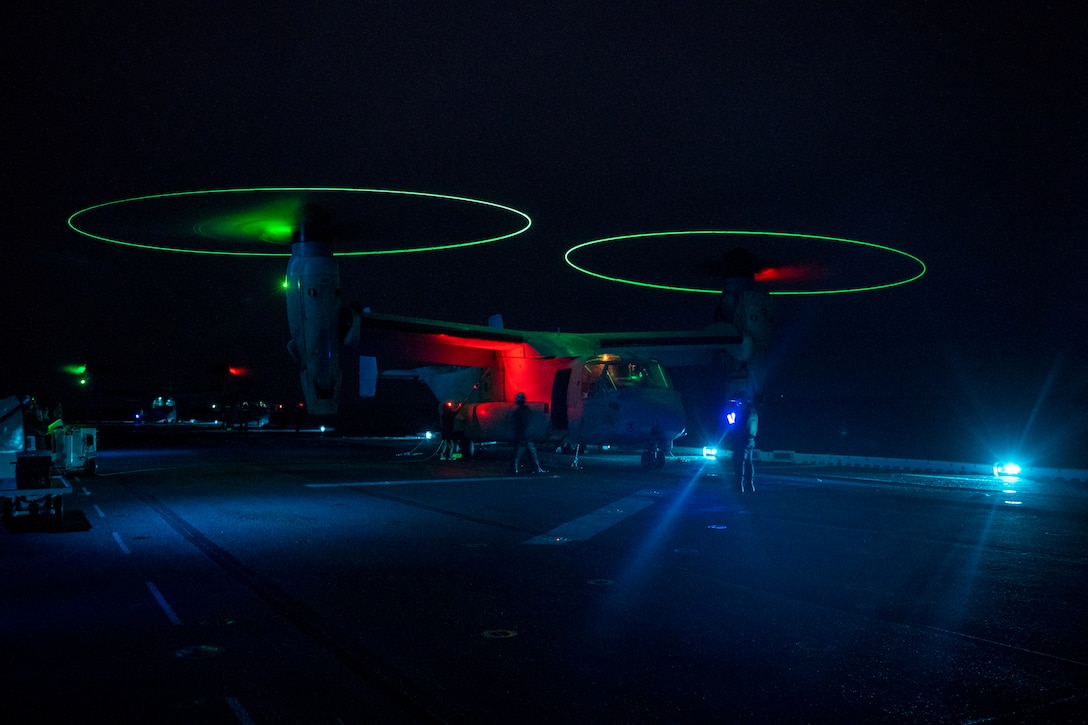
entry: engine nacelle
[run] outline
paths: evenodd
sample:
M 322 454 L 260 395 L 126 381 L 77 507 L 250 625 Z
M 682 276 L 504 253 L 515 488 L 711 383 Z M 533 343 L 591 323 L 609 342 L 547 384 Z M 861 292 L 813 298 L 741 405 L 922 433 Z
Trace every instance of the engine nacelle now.
M 292 356 L 300 365 L 300 378 L 305 403 L 309 413 L 317 415 L 336 414 L 341 383 L 341 371 L 339 361 L 340 284 L 338 263 L 333 256 L 331 243 L 299 241 L 292 244 L 292 252 L 287 271 L 287 303 L 288 323 L 291 337 L 288 348 Z

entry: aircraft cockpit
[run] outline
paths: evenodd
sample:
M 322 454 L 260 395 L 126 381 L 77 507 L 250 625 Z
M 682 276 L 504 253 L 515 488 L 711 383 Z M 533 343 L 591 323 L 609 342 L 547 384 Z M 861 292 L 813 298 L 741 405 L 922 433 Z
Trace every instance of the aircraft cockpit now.
M 622 357 L 617 355 L 605 354 L 588 360 L 583 366 L 583 397 L 591 397 L 596 394 L 628 388 L 641 388 L 670 389 L 672 385 L 664 368 L 656 360 Z

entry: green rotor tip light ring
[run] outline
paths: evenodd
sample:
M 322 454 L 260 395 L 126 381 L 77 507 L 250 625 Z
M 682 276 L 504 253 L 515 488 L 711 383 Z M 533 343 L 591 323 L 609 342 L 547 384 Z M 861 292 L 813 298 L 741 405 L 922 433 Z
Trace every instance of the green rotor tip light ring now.
M 75 212 L 67 220 L 68 226 L 77 233 L 97 240 L 119 245 L 159 251 L 226 256 L 257 257 L 290 257 L 289 252 L 268 252 L 236 251 L 201 249 L 182 246 L 169 246 L 119 239 L 92 232 L 77 225 L 76 221 L 78 217 L 98 209 L 150 200 L 237 193 L 291 193 L 324 192 L 379 194 L 432 199 L 484 206 L 511 213 L 521 218 L 525 223 L 516 230 L 496 236 L 475 240 L 381 250 L 336 251 L 333 256 L 371 256 L 434 251 L 482 245 L 511 238 L 527 231 L 532 224 L 531 218 L 522 211 L 498 203 L 466 197 L 424 192 L 382 189 L 336 187 L 253 187 L 174 192 L 128 198 L 94 205 Z M 283 229 L 271 231 L 268 235 L 282 237 Z
M 721 294 L 722 290 L 668 285 L 602 274 L 576 264 L 572 259 L 574 253 L 595 245 L 637 239 L 658 237 L 708 235 L 755 236 L 816 240 L 853 245 L 888 252 L 909 259 L 918 265 L 918 271 L 911 276 L 884 284 L 837 288 L 806 290 L 771 290 L 768 294 L 787 296 L 843 294 L 884 289 L 904 285 L 922 277 L 927 269 L 923 261 L 917 257 L 904 251 L 887 246 L 856 240 L 820 235 L 784 232 L 733 230 L 700 230 L 696 231 L 678 231 L 654 232 L 614 236 L 581 243 L 567 250 L 564 257 L 568 265 L 582 273 L 608 281 L 629 285 L 661 290 L 703 294 Z

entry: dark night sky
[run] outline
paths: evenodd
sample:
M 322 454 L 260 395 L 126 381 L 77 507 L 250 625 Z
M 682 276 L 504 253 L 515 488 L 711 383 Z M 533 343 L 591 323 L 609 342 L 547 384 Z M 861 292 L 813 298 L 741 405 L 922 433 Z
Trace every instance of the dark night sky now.
M 712 298 L 618 288 L 566 268 L 561 253 L 577 242 L 618 234 L 679 229 L 759 229 L 839 236 L 902 248 L 924 259 L 930 272 L 917 283 L 892 290 L 839 297 L 778 299 L 779 341 L 770 393 L 781 398 L 890 396 L 930 402 L 940 414 L 1007 438 L 1060 438 L 1063 450 L 1076 449 L 1088 435 L 1088 310 L 1083 291 L 1086 182 L 1086 15 L 1080 3 L 1011 3 L 616 3 L 551 2 L 530 10 L 511 3 L 111 3 L 16 10 L 8 24 L 8 255 L 2 289 L 5 331 L 0 386 L 65 399 L 54 372 L 61 363 L 91 362 L 110 383 L 148 389 L 202 385 L 211 365 L 250 365 L 273 396 L 294 383 L 279 283 L 283 261 L 207 259 L 127 249 L 87 240 L 66 229 L 67 215 L 90 204 L 161 192 L 263 185 L 372 187 L 455 194 L 508 204 L 533 216 L 534 228 L 516 240 L 459 252 L 343 263 L 344 294 L 378 311 L 478 322 L 499 311 L 510 327 L 572 330 L 691 328 L 710 321 Z M 1012 422 L 993 428 L 994 412 L 1007 410 Z

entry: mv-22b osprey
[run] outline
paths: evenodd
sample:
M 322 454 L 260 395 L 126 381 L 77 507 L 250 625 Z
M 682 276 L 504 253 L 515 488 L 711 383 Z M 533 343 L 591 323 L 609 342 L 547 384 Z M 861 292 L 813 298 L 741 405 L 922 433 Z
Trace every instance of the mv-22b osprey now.
M 576 454 L 586 444 L 641 448 L 644 467 L 662 467 L 675 439 L 685 432 L 686 412 L 664 366 L 717 366 L 728 396 L 759 397 L 763 383 L 760 364 L 770 337 L 772 318 L 768 294 L 755 286 L 755 266 L 749 253 L 737 249 L 726 256 L 723 290 L 714 323 L 704 329 L 683 331 L 579 334 L 524 331 L 371 313 L 341 305 L 339 270 L 331 244 L 309 234 L 304 224 L 294 242 L 287 272 L 290 351 L 301 366 L 300 375 L 306 406 L 312 414 L 336 414 L 342 385 L 339 357 L 342 346 L 360 354 L 360 396 L 373 396 L 379 372 L 415 376 L 429 387 L 439 402 L 455 408 L 454 430 L 468 443 L 514 440 L 512 418 L 517 393 L 524 393 L 534 416 L 529 435 L 539 440 L 570 446 Z

